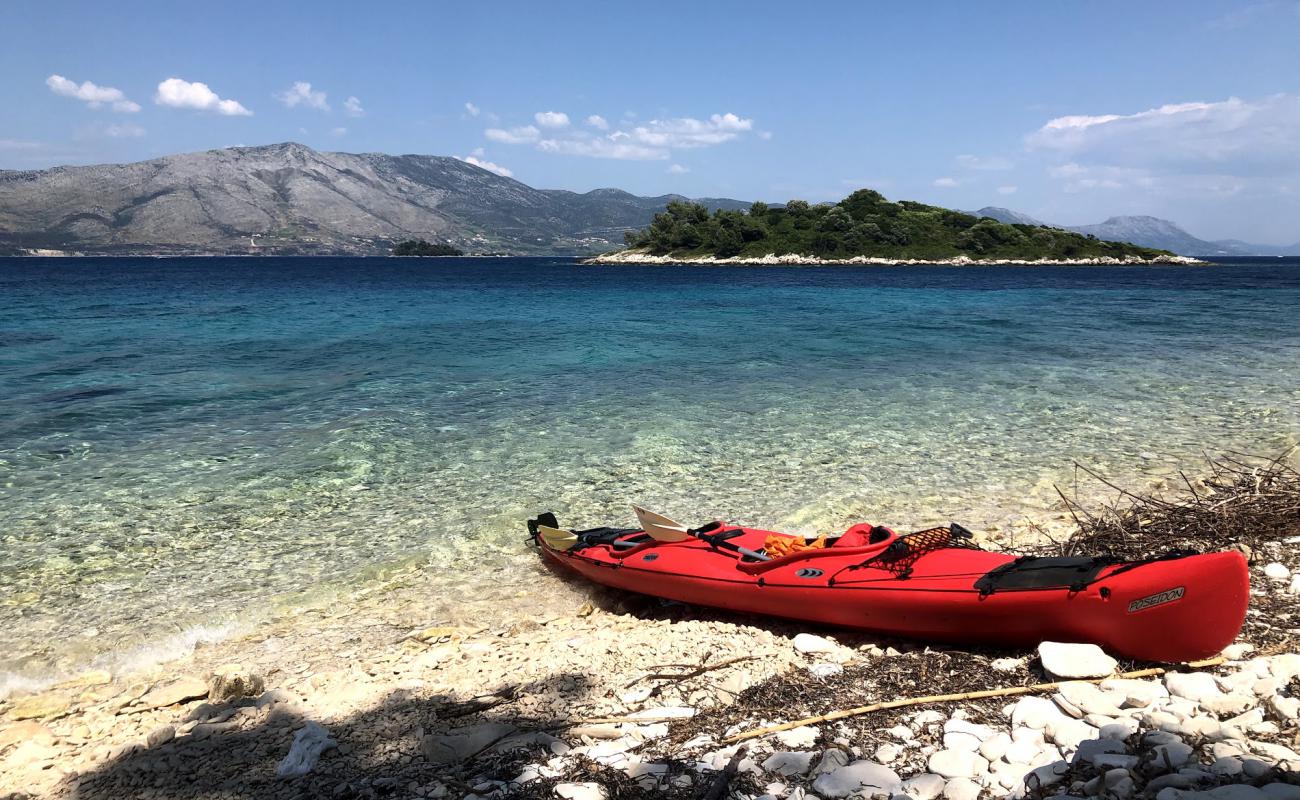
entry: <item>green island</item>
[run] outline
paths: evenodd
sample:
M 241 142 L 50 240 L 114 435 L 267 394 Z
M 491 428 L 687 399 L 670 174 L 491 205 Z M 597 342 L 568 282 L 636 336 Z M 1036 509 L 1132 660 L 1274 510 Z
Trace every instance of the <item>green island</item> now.
M 815 204 L 793 199 L 781 207 L 755 201 L 748 211 L 719 209 L 711 214 L 703 204 L 672 200 L 645 229 L 625 234 L 626 249 L 601 258 L 613 261 L 641 256 L 658 256 L 685 259 L 737 259 L 795 255 L 833 261 L 860 258 L 912 260 L 1055 260 L 1112 259 L 1123 261 L 1163 261 L 1178 258 L 1172 253 L 1123 242 L 1111 242 L 1053 227 L 1003 223 L 993 219 L 911 201 L 891 202 L 876 190 L 857 190 L 836 204 Z
M 392 250 L 392 256 L 463 256 L 465 252 L 446 243 L 431 243 L 423 239 L 414 239 L 400 242 Z

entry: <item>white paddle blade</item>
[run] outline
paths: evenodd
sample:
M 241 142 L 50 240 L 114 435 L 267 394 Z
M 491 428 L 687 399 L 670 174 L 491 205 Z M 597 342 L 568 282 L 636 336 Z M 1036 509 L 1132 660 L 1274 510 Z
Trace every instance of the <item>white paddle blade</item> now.
M 634 511 L 643 530 L 654 539 L 661 542 L 680 542 L 690 538 L 686 527 L 663 515 L 652 512 L 638 506 L 633 506 Z
M 552 549 L 560 551 L 566 551 L 572 548 L 578 541 L 578 537 L 571 532 L 561 530 L 539 524 L 538 531 L 546 545 Z

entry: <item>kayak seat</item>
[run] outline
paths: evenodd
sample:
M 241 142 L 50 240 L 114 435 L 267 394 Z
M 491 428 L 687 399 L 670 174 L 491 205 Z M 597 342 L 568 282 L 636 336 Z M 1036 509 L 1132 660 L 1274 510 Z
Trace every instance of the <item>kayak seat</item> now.
M 870 524 L 863 523 L 852 526 L 834 541 L 831 547 L 836 548 L 852 548 L 865 547 L 883 542 L 892 535 L 890 530 L 881 526 L 875 526 Z

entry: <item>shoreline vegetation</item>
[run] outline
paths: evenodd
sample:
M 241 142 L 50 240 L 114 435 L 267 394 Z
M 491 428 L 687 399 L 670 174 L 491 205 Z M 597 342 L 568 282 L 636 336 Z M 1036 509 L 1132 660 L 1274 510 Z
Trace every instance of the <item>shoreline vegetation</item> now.
M 1003 223 L 994 219 L 909 201 L 890 202 L 878 192 L 863 188 L 834 204 L 811 205 L 803 200 L 792 200 L 780 207 L 756 201 L 748 211 L 718 209 L 711 214 L 704 205 L 683 201 L 671 201 L 647 228 L 625 234 L 626 249 L 596 256 L 583 263 L 659 263 L 789 265 L 858 264 L 889 265 L 930 264 L 967 265 L 1014 264 L 1038 265 L 1067 264 L 1137 265 L 1162 263 L 1197 264 L 1204 262 L 1167 251 L 1114 242 L 1053 227 Z
M 0 697 L 0 797 L 121 798 L 299 797 L 544 798 L 548 799 L 908 796 L 914 800 L 1045 797 L 1053 794 L 1115 798 L 1158 795 L 1161 800 L 1283 800 L 1296 796 L 1300 674 L 1297 610 L 1300 560 L 1291 544 L 1300 534 L 1300 476 L 1285 456 L 1276 460 L 1225 458 L 1161 496 L 1133 494 L 1085 471 L 1117 499 L 1104 504 L 1063 497 L 1060 513 L 1076 521 L 1065 540 L 1044 533 L 1026 551 L 1041 554 L 1103 551 L 1134 557 L 1182 546 L 1242 550 L 1252 562 L 1252 608 L 1239 638 L 1218 661 L 1197 668 L 1105 678 L 1150 666 L 1113 661 L 1085 647 L 1040 648 L 1039 654 L 881 640 L 865 634 L 727 614 L 583 586 L 573 587 L 575 603 L 474 619 L 429 618 L 416 592 L 372 591 L 356 604 L 309 610 L 238 639 L 202 647 L 186 658 L 130 674 L 88 672 L 36 693 Z M 897 699 L 1022 687 L 1064 679 L 1066 683 L 1013 697 L 927 702 L 813 723 L 742 741 L 754 729 Z

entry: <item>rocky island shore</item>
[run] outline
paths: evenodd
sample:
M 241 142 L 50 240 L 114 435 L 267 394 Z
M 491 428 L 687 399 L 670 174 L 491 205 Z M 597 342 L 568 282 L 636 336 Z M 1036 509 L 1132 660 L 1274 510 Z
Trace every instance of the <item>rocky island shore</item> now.
M 1023 266 L 1070 266 L 1085 265 L 1106 266 L 1181 265 L 1199 265 L 1211 263 L 1198 259 L 1184 256 L 1170 255 L 1147 257 L 1132 255 L 1117 257 L 1107 256 L 1060 259 L 973 258 L 965 255 L 934 259 L 855 256 L 844 258 L 824 258 L 810 255 L 769 253 L 761 256 L 739 256 L 719 257 L 714 255 L 688 256 L 657 255 L 641 250 L 622 250 L 603 254 L 584 260 L 583 264 L 675 264 L 737 266 L 777 266 L 786 265 L 809 266 L 842 265 L 902 266 L 919 265 L 976 266 L 1018 265 Z
M 1095 547 L 1118 535 L 1151 547 L 1218 539 L 1251 557 L 1252 605 L 1239 640 L 1210 662 L 1186 666 L 1119 663 L 1091 645 L 1043 645 L 1037 652 L 976 650 L 875 639 L 867 635 L 730 615 L 583 587 L 580 601 L 519 615 L 481 610 L 479 619 L 428 619 L 419 601 L 381 592 L 353 606 L 312 610 L 239 639 L 200 648 L 185 659 L 132 674 L 87 673 L 36 693 L 0 699 L 0 797 L 107 798 L 341 797 L 595 798 L 661 797 L 812 798 L 875 797 L 912 800 L 1044 797 L 1270 800 L 1300 799 L 1300 650 L 1297 606 L 1297 474 L 1275 463 L 1262 471 L 1243 468 L 1188 485 L 1195 498 L 1082 513 L 1073 545 Z M 844 715 L 835 711 L 949 693 L 960 696 Z M 760 728 L 783 723 L 787 729 L 754 735 Z M 998 697 L 972 691 L 1008 689 Z

